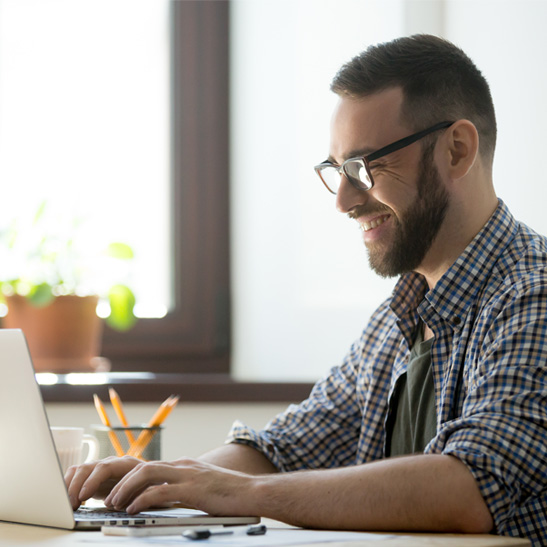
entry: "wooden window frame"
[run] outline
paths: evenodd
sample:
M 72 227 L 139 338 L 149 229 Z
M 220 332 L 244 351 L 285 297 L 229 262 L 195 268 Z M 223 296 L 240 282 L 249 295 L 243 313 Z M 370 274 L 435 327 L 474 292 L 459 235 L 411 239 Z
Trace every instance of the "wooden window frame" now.
M 112 361 L 114 371 L 148 371 L 168 373 L 229 373 L 230 321 L 229 225 L 229 1 L 198 1 L 173 1 L 170 7 L 171 29 L 171 116 L 172 122 L 171 139 L 173 266 L 174 309 L 161 319 L 141 319 L 131 331 L 122 334 L 106 328 L 102 353 Z

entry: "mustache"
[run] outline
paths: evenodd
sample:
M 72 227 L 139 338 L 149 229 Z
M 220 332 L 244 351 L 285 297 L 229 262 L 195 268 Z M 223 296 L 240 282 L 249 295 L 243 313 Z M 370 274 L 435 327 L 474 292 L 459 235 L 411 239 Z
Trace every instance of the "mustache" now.
M 386 206 L 381 207 L 375 206 L 376 207 L 371 207 L 364 205 L 357 206 L 347 213 L 347 215 L 350 219 L 354 220 L 362 216 L 368 216 L 386 214 L 391 214 L 392 210 Z

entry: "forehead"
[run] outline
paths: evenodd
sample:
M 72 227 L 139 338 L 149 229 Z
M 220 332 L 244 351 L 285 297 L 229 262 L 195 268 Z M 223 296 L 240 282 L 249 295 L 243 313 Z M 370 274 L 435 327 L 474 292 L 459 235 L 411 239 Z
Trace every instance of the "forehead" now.
M 367 154 L 406 135 L 408 130 L 400 122 L 400 112 L 403 99 L 403 94 L 401 88 L 391 88 L 369 96 L 356 98 L 341 97 L 336 105 L 331 122 L 330 156 L 338 162 L 348 158 L 356 152 Z

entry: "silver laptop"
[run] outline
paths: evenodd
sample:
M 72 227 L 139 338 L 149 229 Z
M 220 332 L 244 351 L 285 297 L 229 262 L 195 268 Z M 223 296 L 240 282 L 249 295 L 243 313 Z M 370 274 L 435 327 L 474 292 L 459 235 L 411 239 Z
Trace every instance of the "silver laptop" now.
M 85 509 L 74 512 L 71 507 L 44 406 L 25 338 L 21 330 L 13 329 L 0 329 L 0 418 L 2 423 L 0 442 L 0 520 L 4 521 L 69 529 L 99 529 L 104 525 L 114 526 L 119 525 L 220 525 L 253 524 L 261 520 L 257 517 L 215 517 L 199 511 L 179 510 L 153 511 L 132 515 L 115 512 L 105 513 L 104 509 Z

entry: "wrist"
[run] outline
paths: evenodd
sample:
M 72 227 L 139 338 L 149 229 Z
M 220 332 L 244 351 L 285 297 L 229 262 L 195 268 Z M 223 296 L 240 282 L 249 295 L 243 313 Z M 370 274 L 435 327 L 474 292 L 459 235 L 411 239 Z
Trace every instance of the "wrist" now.
M 251 514 L 258 516 L 280 519 L 281 515 L 278 514 L 276 500 L 280 498 L 279 490 L 279 478 L 283 478 L 283 475 L 271 474 L 266 474 L 262 475 L 247 475 L 247 484 L 244 497 L 249 503 L 248 508 Z

